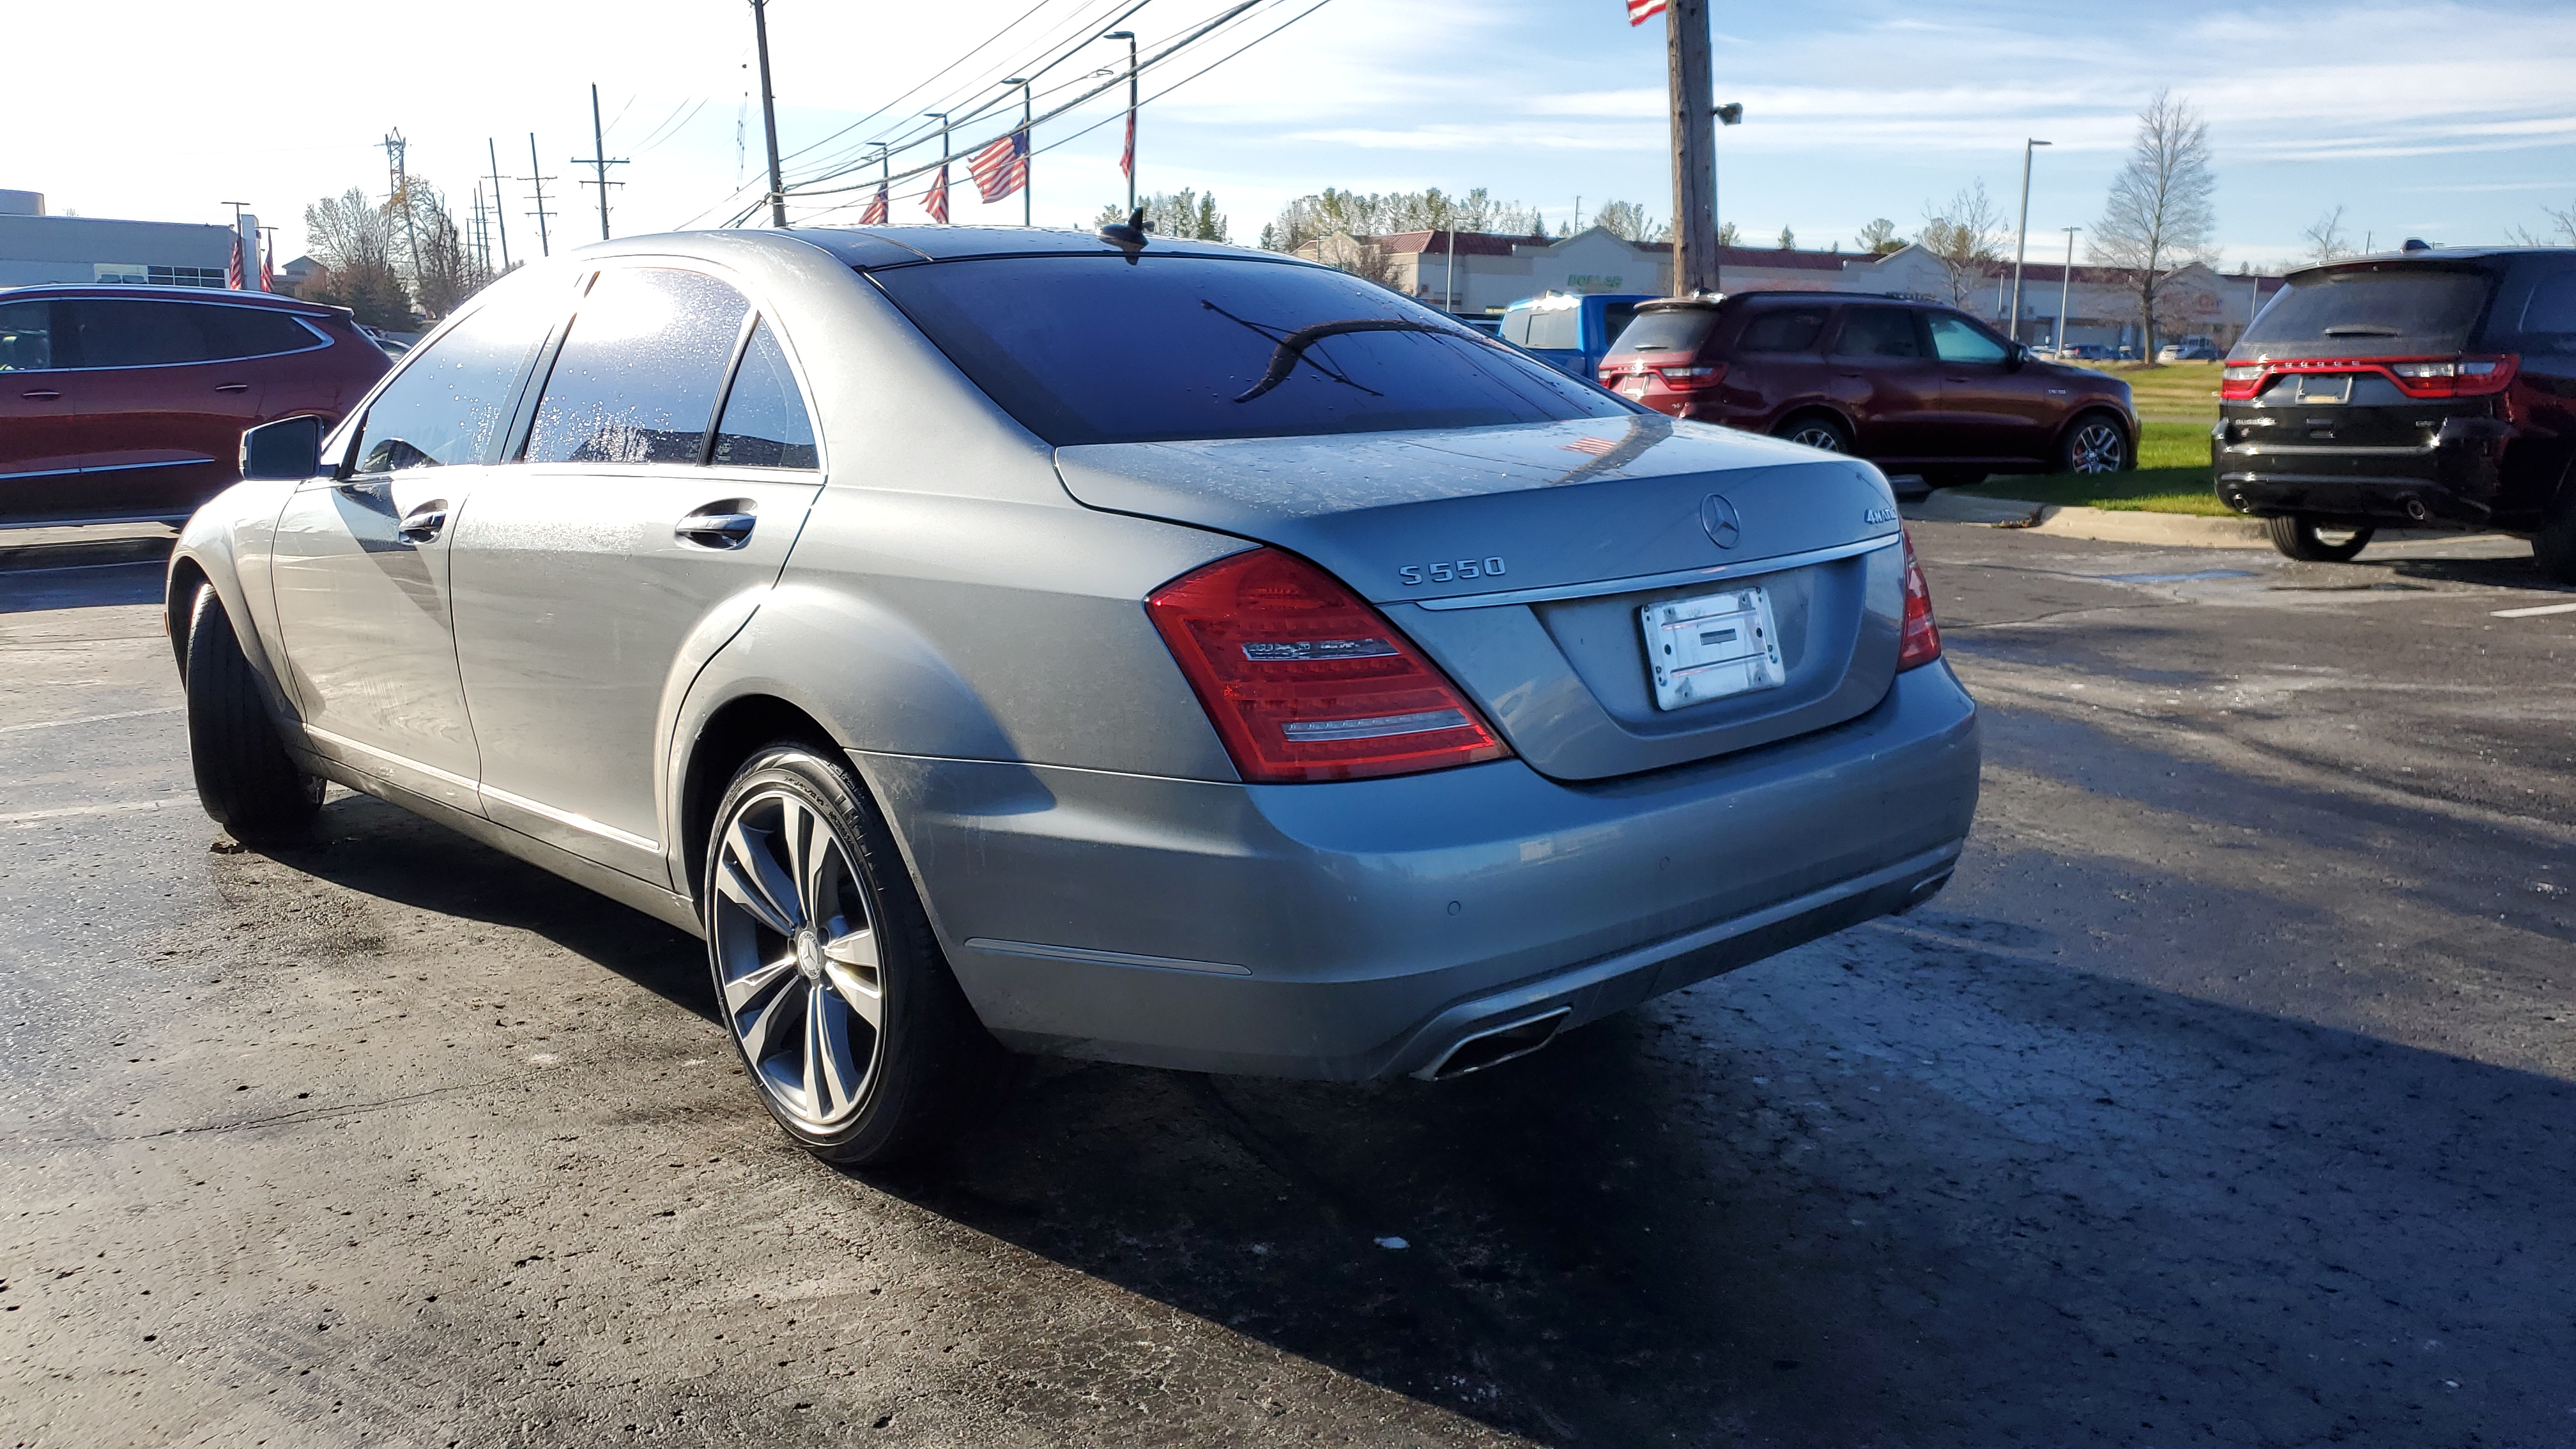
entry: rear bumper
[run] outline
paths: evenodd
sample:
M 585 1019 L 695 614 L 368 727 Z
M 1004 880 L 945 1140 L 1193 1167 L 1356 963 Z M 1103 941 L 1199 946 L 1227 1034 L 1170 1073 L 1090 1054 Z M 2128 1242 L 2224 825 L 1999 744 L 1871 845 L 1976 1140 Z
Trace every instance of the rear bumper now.
M 986 1025 L 1016 1049 L 1181 1069 L 1350 1080 L 1429 1070 L 1469 1035 L 1550 1014 L 1572 1026 L 1922 899 L 1951 872 L 1973 815 L 1979 771 L 1975 706 L 1944 664 L 1904 673 L 1874 710 L 1841 726 L 1718 760 L 1587 785 L 1551 782 L 1516 760 L 1392 780 L 1261 787 L 991 763 L 854 753 L 902 839 L 950 962 Z
M 2231 423 L 2221 422 L 2212 434 L 2212 464 L 2217 495 L 2228 507 L 2253 516 L 2303 515 L 2334 522 L 2378 526 L 2486 528 L 2498 524 L 2503 492 L 2505 448 L 2513 433 L 2511 426 L 2482 419 L 2456 418 L 2418 447 L 2346 447 L 2254 444 L 2231 438 Z

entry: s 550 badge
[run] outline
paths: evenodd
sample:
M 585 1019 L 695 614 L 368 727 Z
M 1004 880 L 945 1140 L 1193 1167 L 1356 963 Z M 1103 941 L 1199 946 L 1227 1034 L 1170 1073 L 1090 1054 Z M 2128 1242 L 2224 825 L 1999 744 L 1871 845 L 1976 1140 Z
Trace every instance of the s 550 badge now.
M 1506 573 L 1505 560 L 1498 555 L 1480 559 L 1465 559 L 1399 567 L 1399 577 L 1405 586 L 1418 586 L 1428 583 L 1443 583 L 1502 576 Z

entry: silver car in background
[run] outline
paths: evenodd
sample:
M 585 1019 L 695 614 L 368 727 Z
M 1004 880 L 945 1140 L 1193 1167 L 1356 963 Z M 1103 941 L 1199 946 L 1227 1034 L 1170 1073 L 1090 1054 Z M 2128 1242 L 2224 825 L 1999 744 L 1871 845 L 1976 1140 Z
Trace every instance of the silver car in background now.
M 194 517 L 172 557 L 167 598 L 200 796 L 243 841 L 289 844 L 312 827 L 325 779 L 386 799 L 706 938 L 719 1010 L 780 1126 L 827 1160 L 882 1163 L 954 1134 L 1015 1050 L 1196 1070 L 1344 1079 L 1453 1076 L 1537 1048 L 1559 1031 L 1930 896 L 1954 870 L 1977 800 L 1977 711 L 1949 669 L 1885 479 L 1866 463 L 1641 410 L 1364 280 L 1276 255 L 1138 235 L 944 228 L 695 233 L 607 242 L 512 274 L 423 340 L 337 430 L 281 423 L 245 436 L 245 480 Z

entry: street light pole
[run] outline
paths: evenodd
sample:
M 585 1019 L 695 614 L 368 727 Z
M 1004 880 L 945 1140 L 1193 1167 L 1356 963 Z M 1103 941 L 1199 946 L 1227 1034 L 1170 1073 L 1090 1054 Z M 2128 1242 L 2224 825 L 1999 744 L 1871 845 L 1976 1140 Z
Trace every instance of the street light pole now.
M 770 185 L 770 196 L 774 227 L 784 230 L 788 224 L 784 206 L 784 186 L 776 127 L 765 19 L 765 0 L 749 0 L 754 13 Z
M 2016 247 L 2016 259 L 2007 334 L 2009 340 L 2018 341 L 2018 327 L 2021 309 L 2022 287 L 2027 234 L 2028 207 L 2033 155 L 2036 147 L 2052 145 L 2048 140 L 2026 140 L 2019 224 Z
M 2075 237 L 2080 228 L 2071 226 L 2062 229 L 2067 233 L 2066 263 L 2062 272 L 2061 305 L 2055 329 L 2055 350 L 2058 360 L 2064 360 L 2066 354 L 2072 267 Z
M 1137 118 L 1139 106 L 1138 39 L 1133 31 L 1111 31 L 1100 38 L 1112 40 L 1126 39 L 1130 48 L 1130 92 L 1127 116 L 1127 130 L 1122 169 L 1127 172 L 1129 213 L 1133 215 L 1137 204 L 1136 152 Z

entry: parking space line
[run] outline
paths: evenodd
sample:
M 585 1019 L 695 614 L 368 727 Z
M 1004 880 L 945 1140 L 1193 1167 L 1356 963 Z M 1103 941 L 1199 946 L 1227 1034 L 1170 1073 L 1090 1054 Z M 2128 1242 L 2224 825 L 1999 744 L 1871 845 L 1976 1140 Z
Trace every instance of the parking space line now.
M 0 815 L 0 826 L 18 826 L 53 820 L 105 814 L 141 811 L 154 811 L 197 803 L 194 797 L 172 797 L 158 800 L 121 802 L 67 807 Z
M 60 728 L 177 713 L 181 712 L 184 706 L 168 706 L 149 709 L 109 713 L 68 719 L 0 725 L 0 734 L 43 729 Z
M 2492 617 L 2507 618 L 2518 618 L 2576 612 L 2576 602 L 2521 608 L 2490 612 Z

